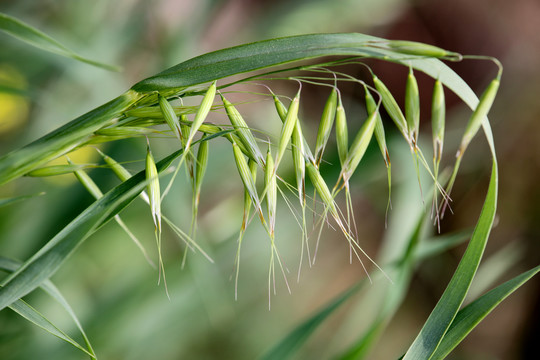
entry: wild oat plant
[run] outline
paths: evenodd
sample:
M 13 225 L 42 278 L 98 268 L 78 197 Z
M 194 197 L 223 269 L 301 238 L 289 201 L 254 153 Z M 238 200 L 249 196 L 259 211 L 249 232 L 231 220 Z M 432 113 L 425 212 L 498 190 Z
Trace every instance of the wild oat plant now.
M 350 255 L 362 264 L 366 277 L 355 286 L 309 318 L 263 355 L 265 359 L 289 358 L 323 320 L 372 277 L 386 276 L 389 286 L 378 316 L 369 329 L 341 358 L 363 358 L 401 302 L 416 262 L 423 257 L 434 256 L 457 239 L 441 235 L 437 242 L 426 243 L 421 240 L 425 217 L 421 216 L 401 255 L 393 261 L 379 264 L 364 250 L 357 234 L 350 191 L 350 182 L 372 140 L 376 142 L 388 171 L 389 199 L 391 184 L 391 157 L 385 140 L 385 127 L 390 125 L 382 121 L 383 108 L 408 146 L 420 181 L 420 172 L 428 173 L 434 191 L 422 195 L 431 205 L 431 220 L 437 226 L 451 205 L 451 191 L 466 149 L 481 128 L 488 141 L 492 160 L 491 179 L 483 208 L 474 231 L 461 240 L 470 239 L 467 249 L 447 288 L 416 338 L 404 355 L 403 359 L 442 359 L 502 300 L 539 271 L 537 267 L 501 285 L 479 297 L 465 307 L 461 307 L 480 262 L 495 217 L 498 173 L 494 144 L 487 115 L 496 95 L 503 68 L 496 59 L 462 55 L 422 43 L 390 40 L 355 33 L 302 35 L 256 42 L 205 54 L 181 63 L 135 84 L 127 92 L 35 141 L 0 157 L 0 185 L 25 176 L 41 177 L 72 173 L 96 200 L 24 263 L 0 256 L 0 267 L 10 273 L 0 284 L 0 310 L 8 307 L 36 325 L 68 342 L 93 358 L 97 358 L 89 340 L 71 308 L 49 279 L 81 243 L 110 220 L 116 221 L 139 247 L 150 264 L 158 268 L 158 276 L 167 291 L 166 270 L 162 258 L 162 225 L 169 227 L 185 244 L 185 253 L 197 252 L 213 261 L 196 241 L 196 225 L 200 193 L 213 141 L 222 138 L 228 140 L 244 190 L 244 211 L 238 235 L 234 287 L 240 286 L 241 247 L 246 227 L 260 223 L 269 236 L 268 306 L 279 276 L 287 286 L 292 272 L 284 264 L 275 239 L 277 201 L 285 201 L 298 223 L 298 245 L 302 249 L 297 272 L 316 259 L 322 228 L 328 224 L 342 234 L 350 249 Z M 119 212 L 138 197 L 148 203 L 154 224 L 158 259 L 151 259 L 137 238 L 120 218 Z M 46 291 L 68 311 L 81 332 L 85 345 L 79 344 L 21 298 L 40 287 Z M 181 230 L 160 208 L 179 173 L 190 176 L 193 192 L 191 229 Z M 497 75 L 478 99 L 469 86 L 443 62 L 467 59 L 480 59 L 494 62 Z M 453 92 L 473 110 L 457 149 L 445 148 L 445 91 Z M 103 65 L 80 57 L 39 31 L 4 14 L 0 20 L 1 29 L 35 46 L 99 66 Z M 323 87 L 329 94 L 319 122 L 315 144 L 305 139 L 306 126 L 302 120 L 303 89 L 306 85 Z M 120 164 L 106 154 L 102 144 L 132 138 L 148 143 L 146 154 L 134 155 L 133 161 L 145 158 L 145 170 L 132 175 Z M 419 71 L 434 79 L 431 109 L 433 149 L 422 149 L 419 142 L 420 96 L 415 76 Z M 391 92 L 367 64 L 374 60 L 395 63 L 408 68 L 404 109 L 400 108 Z M 240 113 L 243 102 L 271 101 L 281 122 L 279 133 L 272 134 L 250 126 Z M 348 119 L 360 115 L 346 113 L 340 89 L 344 83 L 352 83 L 364 90 L 366 115 L 357 134 L 349 134 Z M 104 195 L 86 172 L 95 167 L 108 168 L 118 176 L 119 184 Z M 325 160 L 325 149 L 336 146 L 339 158 L 339 177 L 332 182 L 321 175 L 320 166 Z M 103 163 L 77 164 L 69 160 L 69 153 L 84 147 L 91 147 L 102 156 Z M 178 150 L 156 162 L 151 151 L 152 144 L 163 138 L 176 138 Z M 442 173 L 443 150 L 457 152 L 450 176 Z M 344 71 L 353 66 L 361 67 L 371 75 L 369 81 L 358 79 Z M 293 94 L 275 93 L 275 84 L 288 82 L 298 90 Z M 286 159 L 294 168 L 294 180 L 290 182 L 280 174 Z M 189 97 L 202 98 L 197 106 L 183 105 Z M 67 159 L 66 165 L 47 165 L 59 156 Z M 0 206 L 27 198 L 22 196 L 1 200 Z M 207 120 L 210 112 L 222 120 L 214 123 Z M 229 101 L 238 94 L 244 97 L 241 103 Z M 345 199 L 345 209 L 338 206 L 340 196 Z

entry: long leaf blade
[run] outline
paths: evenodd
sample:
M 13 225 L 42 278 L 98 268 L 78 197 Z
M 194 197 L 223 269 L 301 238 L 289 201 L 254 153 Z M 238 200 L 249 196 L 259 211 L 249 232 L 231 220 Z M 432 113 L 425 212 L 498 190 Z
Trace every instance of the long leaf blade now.
M 146 184 L 144 170 L 111 190 L 101 198 L 97 200 L 71 222 L 43 247 L 28 260 L 15 272 L 2 281 L 0 292 L 0 310 L 32 291 L 44 281 L 55 273 L 62 264 L 83 241 L 103 224 L 109 220 L 132 201 L 142 191 Z M 181 154 L 183 150 L 179 150 L 161 161 L 157 165 L 158 172 L 163 171 L 177 157 Z
M 516 290 L 540 271 L 540 265 L 528 271 L 523 273 L 491 290 L 476 300 L 459 311 L 436 351 L 433 355 L 431 359 L 444 359 L 491 311 Z
M 53 324 L 45 317 L 35 309 L 22 300 L 18 300 L 9 305 L 11 309 L 24 318 L 41 328 L 55 336 L 73 345 L 73 346 L 89 355 L 95 359 L 95 355 L 91 353 L 79 344 L 65 333 L 59 329 Z
M 358 291 L 365 282 L 361 281 L 347 290 L 323 308 L 298 326 L 288 334 L 279 342 L 264 354 L 260 359 L 263 360 L 282 360 L 291 358 L 299 347 L 301 346 L 318 327 L 321 323 L 344 303 L 348 299 Z
M 70 316 L 79 330 L 86 344 L 87 349 L 91 356 L 95 356 L 93 349 L 87 336 L 77 316 L 67 301 L 53 283 L 49 280 L 45 280 L 40 287 L 58 302 Z M 0 257 L 0 269 L 11 272 L 16 271 L 22 264 L 21 262 L 1 256 Z M 71 339 L 65 338 L 60 336 L 56 333 L 57 329 L 53 324 L 54 329 L 50 330 L 48 326 L 50 322 L 46 321 L 43 324 L 39 322 L 33 321 L 33 317 L 22 316 L 24 317 L 36 325 L 68 342 L 72 344 Z M 20 300 L 18 300 L 23 308 L 26 307 L 26 303 Z M 42 314 L 34 314 L 35 317 L 39 318 Z M 30 307 L 26 311 L 31 311 L 34 309 Z M 80 348 L 79 344 L 75 345 L 75 347 Z
M 405 360 L 418 359 L 430 359 L 432 355 L 438 346 L 457 313 L 466 295 L 479 264 L 491 230 L 495 216 L 498 184 L 497 171 L 497 164 L 494 162 L 488 191 L 479 220 L 474 230 L 469 244 L 466 251 L 461 260 L 455 273 L 442 296 L 430 315 L 420 332 L 404 357 Z
M 25 23 L 20 20 L 6 14 L 0 13 L 0 30 L 16 38 L 40 49 L 66 57 L 104 69 L 111 71 L 121 71 L 120 67 L 99 62 L 79 55 L 48 35 L 37 29 Z

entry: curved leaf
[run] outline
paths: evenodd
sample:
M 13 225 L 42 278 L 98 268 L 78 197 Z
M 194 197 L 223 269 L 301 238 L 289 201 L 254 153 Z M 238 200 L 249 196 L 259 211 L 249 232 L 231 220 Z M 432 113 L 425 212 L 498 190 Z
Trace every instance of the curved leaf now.
M 120 67 L 107 64 L 86 58 L 79 55 L 74 52 L 46 34 L 35 28 L 17 19 L 6 14 L 0 13 L 0 29 L 8 34 L 40 49 L 66 57 L 101 68 L 112 71 L 121 71 Z
M 487 196 L 478 222 L 472 235 L 469 245 L 445 291 L 413 343 L 405 355 L 404 359 L 430 359 L 433 353 L 437 348 L 454 318 L 464 300 L 479 264 L 489 236 L 494 220 L 496 208 L 498 182 L 496 162 L 494 162 Z
M 459 311 L 432 358 L 437 360 L 445 358 L 490 312 L 511 294 L 540 271 L 540 265 L 526 272 L 525 272 L 493 289 Z
M 24 318 L 28 320 L 43 329 L 55 336 L 71 344 L 75 347 L 79 349 L 89 355 L 95 359 L 95 356 L 58 328 L 39 312 L 22 300 L 18 300 L 9 305 L 11 309 Z
M 43 247 L 28 260 L 15 272 L 2 281 L 0 291 L 0 310 L 34 290 L 45 280 L 54 274 L 62 264 L 84 240 L 131 202 L 143 189 L 147 184 L 143 170 L 129 179 L 114 188 L 92 204 L 64 228 Z M 165 170 L 173 160 L 182 154 L 182 149 L 160 161 L 157 165 L 158 172 Z
M 44 195 L 46 193 L 42 192 L 41 193 L 26 195 L 8 198 L 1 198 L 0 201 L 0 207 L 6 206 L 15 203 L 31 198 Z
M 457 94 L 471 107 L 475 107 L 478 101 L 474 93 L 460 77 L 438 59 L 410 55 L 373 45 L 387 40 L 363 34 L 351 33 L 349 34 L 323 34 L 303 35 L 267 40 L 216 51 L 188 60 L 134 85 L 131 90 L 112 101 L 78 118 L 36 141 L 20 149 L 0 158 L 0 184 L 13 180 L 28 171 L 71 150 L 82 143 L 84 139 L 100 128 L 106 125 L 116 116 L 144 97 L 143 93 L 151 93 L 157 91 L 164 93 L 179 93 L 184 89 L 233 75 L 245 73 L 260 69 L 276 69 L 278 65 L 325 56 L 346 56 L 369 57 L 407 65 L 425 73 L 434 78 L 439 78 L 442 83 Z M 148 102 L 157 102 L 157 96 L 150 96 Z
M 95 131 L 109 123 L 142 96 L 134 92 L 126 92 L 126 93 L 95 109 L 81 116 L 35 141 L 19 149 L 0 157 L 0 185 L 17 178 L 23 175 L 29 171 L 59 156 L 72 150 L 86 139 Z
M 262 360 L 282 360 L 291 358 L 297 350 L 309 337 L 325 319 L 341 306 L 341 305 L 361 288 L 365 282 L 363 280 L 358 283 L 347 290 L 336 298 L 331 302 L 302 323 L 289 333 L 285 337 L 262 356 L 259 358 Z
M 47 280 L 42 283 L 40 287 L 58 302 L 63 307 L 73 320 L 80 332 L 87 346 L 87 350 L 85 349 L 53 324 L 46 318 L 25 302 L 21 300 L 18 300 L 9 307 L 20 315 L 39 327 L 80 349 L 95 359 L 95 355 L 89 340 L 78 319 L 71 307 L 56 287 L 50 280 Z M 11 259 L 0 256 L 0 269 L 11 272 L 16 271 L 22 263 Z

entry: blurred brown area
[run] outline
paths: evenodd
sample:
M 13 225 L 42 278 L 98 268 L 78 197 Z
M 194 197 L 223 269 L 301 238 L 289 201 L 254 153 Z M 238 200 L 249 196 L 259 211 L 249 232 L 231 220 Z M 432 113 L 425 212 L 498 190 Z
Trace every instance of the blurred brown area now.
M 502 62 L 504 69 L 502 83 L 497 100 L 489 116 L 492 124 L 500 169 L 500 183 L 497 224 L 492 232 L 486 253 L 486 257 L 509 242 L 521 242 L 524 260 L 505 278 L 540 264 L 540 190 L 538 179 L 540 175 L 540 124 L 538 120 L 540 113 L 540 73 L 538 69 L 540 62 L 540 2 L 534 0 L 502 1 L 416 1 L 380 34 L 385 37 L 422 41 L 465 54 L 476 54 L 496 57 Z M 540 331 L 539 323 L 540 285 L 539 278 L 534 280 L 510 298 L 478 327 L 462 344 L 463 351 L 477 352 L 479 358 L 516 359 L 531 359 L 540 358 L 540 352 L 537 342 Z M 471 219 L 476 218 L 483 199 L 490 166 L 485 156 L 467 154 L 475 160 L 484 162 L 484 166 L 476 164 L 472 173 L 466 172 L 456 185 L 453 194 L 455 200 L 454 213 L 443 221 L 443 230 L 471 226 Z M 470 60 L 450 65 L 480 94 L 497 69 L 488 62 Z M 430 292 L 417 282 L 410 292 L 429 296 Z M 431 292 L 433 305 L 439 295 L 440 287 L 437 292 Z M 487 154 L 486 147 L 472 150 Z M 460 348 L 455 355 L 459 359 Z M 423 89 L 429 93 L 429 86 Z

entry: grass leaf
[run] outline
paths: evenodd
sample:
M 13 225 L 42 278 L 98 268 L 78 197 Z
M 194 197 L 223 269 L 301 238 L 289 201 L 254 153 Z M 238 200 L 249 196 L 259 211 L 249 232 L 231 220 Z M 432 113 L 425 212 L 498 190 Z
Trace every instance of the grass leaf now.
M 47 162 L 70 151 L 90 137 L 94 132 L 106 125 L 113 122 L 114 118 L 118 116 L 132 104 L 143 97 L 139 94 L 129 91 L 124 94 L 97 108 L 81 116 L 35 141 L 17 150 L 0 157 L 0 185 L 10 181 L 19 177 Z
M 41 193 L 26 195 L 19 196 L 8 198 L 1 198 L 0 201 L 0 208 L 4 206 L 10 205 L 14 203 L 15 203 L 31 198 L 44 195 L 46 193 L 42 192 Z
M 540 271 L 540 266 L 538 266 L 496 287 L 459 311 L 447 332 L 432 357 L 433 360 L 444 359 L 490 312 L 511 294 Z
M 496 208 L 498 183 L 497 174 L 497 166 L 494 161 L 491 178 L 487 196 L 478 222 L 472 235 L 469 245 L 445 291 L 413 343 L 407 352 L 404 359 L 430 359 L 433 353 L 437 348 L 444 336 L 464 300 L 479 264 L 484 250 L 493 224 Z
M 47 280 L 42 283 L 40 287 L 58 302 L 70 316 L 79 330 L 87 346 L 87 350 L 64 333 L 55 326 L 46 318 L 30 306 L 20 299 L 13 304 L 9 307 L 26 319 L 50 333 L 71 344 L 77 348 L 82 350 L 93 358 L 96 358 L 89 340 L 78 319 L 72 308 L 57 288 L 50 280 Z M 23 264 L 21 262 L 0 256 L 0 269 L 5 271 L 14 272 Z
M 324 320 L 336 310 L 362 287 L 365 282 L 364 279 L 347 290 L 298 326 L 262 356 L 259 358 L 262 360 L 282 360 L 291 358 L 298 349 L 318 327 Z
M 143 170 L 126 181 L 111 190 L 81 213 L 28 260 L 15 272 L 2 281 L 0 291 L 0 310 L 32 291 L 48 278 L 53 275 L 74 250 L 89 236 L 131 202 L 143 189 L 147 184 Z M 174 159 L 184 152 L 180 150 L 165 158 L 157 164 L 158 173 L 167 168 Z
M 46 51 L 66 57 L 101 68 L 112 71 L 121 71 L 120 67 L 103 63 L 83 57 L 77 54 L 46 34 L 35 28 L 15 18 L 0 12 L 0 29 L 10 35 L 31 45 Z

